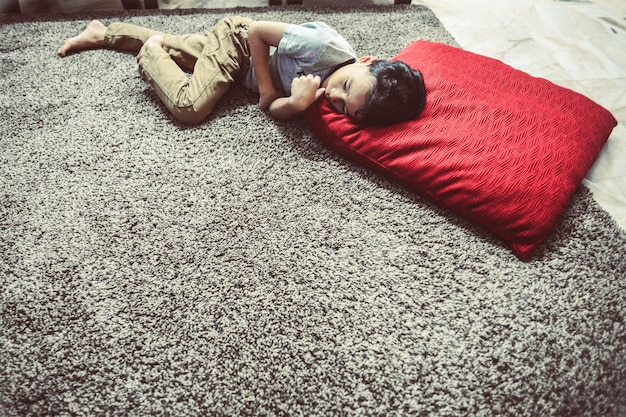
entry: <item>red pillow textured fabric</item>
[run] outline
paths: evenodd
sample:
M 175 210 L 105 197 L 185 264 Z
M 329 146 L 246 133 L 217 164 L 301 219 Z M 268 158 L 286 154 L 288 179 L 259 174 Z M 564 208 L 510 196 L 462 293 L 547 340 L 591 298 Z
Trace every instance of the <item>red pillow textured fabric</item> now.
M 356 124 L 345 116 L 337 113 L 323 99 L 310 107 L 305 116 L 313 131 L 327 146 L 348 158 L 390 176 L 418 194 L 477 223 L 502 240 L 521 260 L 528 260 L 536 247 L 546 239 L 565 209 L 570 199 L 598 155 L 617 122 L 610 112 L 580 94 L 515 69 L 499 61 L 446 45 L 420 40 L 409 45 L 394 58 L 405 62 L 423 73 L 427 89 L 427 106 L 419 119 L 386 127 L 367 127 Z

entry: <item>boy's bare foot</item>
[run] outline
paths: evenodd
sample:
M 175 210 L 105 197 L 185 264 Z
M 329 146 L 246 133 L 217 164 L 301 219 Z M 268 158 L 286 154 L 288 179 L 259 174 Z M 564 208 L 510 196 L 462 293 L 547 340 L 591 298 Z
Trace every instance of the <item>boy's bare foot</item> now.
M 91 48 L 102 46 L 104 42 L 104 38 L 106 30 L 106 26 L 101 22 L 97 20 L 92 20 L 80 34 L 66 40 L 62 46 L 58 51 L 58 53 L 61 57 L 65 57 L 68 53 Z
M 164 36 L 160 35 L 157 34 L 150 37 L 143 45 L 138 54 L 136 58 L 138 63 L 146 51 L 151 48 L 157 47 L 159 48 L 163 48 L 164 42 Z

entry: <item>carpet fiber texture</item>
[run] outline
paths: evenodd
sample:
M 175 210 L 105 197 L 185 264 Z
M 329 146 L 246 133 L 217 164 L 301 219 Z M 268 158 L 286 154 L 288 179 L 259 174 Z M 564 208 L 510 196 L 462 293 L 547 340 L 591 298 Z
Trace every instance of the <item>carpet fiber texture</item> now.
M 93 15 L 9 17 L 0 17 L 0 135 L 0 416 L 238 416 L 620 416 L 626 391 L 626 237 L 583 187 L 577 192 L 561 222 L 530 262 L 522 262 L 483 230 L 417 197 L 396 184 L 343 159 L 323 147 L 302 121 L 279 124 L 258 108 L 256 95 L 238 87 L 228 94 L 211 118 L 198 127 L 185 127 L 172 120 L 138 74 L 133 56 L 106 50 L 88 51 L 61 59 L 55 54 L 64 39 L 79 32 Z M 323 20 L 339 29 L 360 53 L 391 57 L 417 38 L 455 44 L 431 11 L 419 6 L 379 6 L 355 8 L 286 8 L 204 11 L 99 13 L 105 23 L 121 19 L 170 32 L 201 32 L 226 14 L 244 14 L 253 18 L 297 22 Z

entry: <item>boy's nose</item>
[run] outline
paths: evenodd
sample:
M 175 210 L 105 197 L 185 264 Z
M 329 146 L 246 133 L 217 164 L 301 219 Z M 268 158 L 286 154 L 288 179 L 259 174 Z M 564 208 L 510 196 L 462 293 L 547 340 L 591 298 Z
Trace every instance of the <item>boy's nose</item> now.
M 326 97 L 329 101 L 333 101 L 341 98 L 341 94 L 337 92 L 338 91 L 334 88 L 329 91 L 327 89 L 326 93 Z

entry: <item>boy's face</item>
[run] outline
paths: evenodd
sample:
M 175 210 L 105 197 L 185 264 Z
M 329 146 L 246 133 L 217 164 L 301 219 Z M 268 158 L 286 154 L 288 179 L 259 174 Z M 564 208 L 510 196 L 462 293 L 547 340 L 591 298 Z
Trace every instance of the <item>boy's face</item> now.
M 325 79 L 321 86 L 325 88 L 325 98 L 335 110 L 352 118 L 358 121 L 362 121 L 363 116 L 360 112 L 365 109 L 368 94 L 372 89 L 376 81 L 375 77 L 371 75 L 368 63 L 361 63 L 357 62 L 340 68 Z

